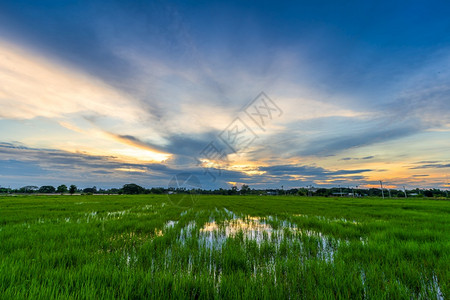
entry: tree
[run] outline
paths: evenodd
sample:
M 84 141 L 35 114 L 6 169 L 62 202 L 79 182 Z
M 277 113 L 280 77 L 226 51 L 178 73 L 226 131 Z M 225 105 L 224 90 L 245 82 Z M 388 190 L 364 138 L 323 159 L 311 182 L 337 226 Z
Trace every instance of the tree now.
M 236 185 L 232 187 L 231 190 L 228 190 L 229 195 L 236 195 L 238 190 L 238 189 Z
M 0 193 L 10 193 L 11 189 L 9 188 L 4 188 L 0 187 Z
M 244 195 L 250 192 L 251 190 L 249 186 L 245 184 L 243 184 L 240 191 L 242 195 L 243 194 Z
M 299 188 L 297 193 L 298 193 L 299 196 L 307 196 L 308 194 L 308 190 L 305 188 Z
M 425 197 L 433 197 L 433 191 L 431 190 L 425 190 L 423 193 Z
M 63 193 L 67 193 L 68 191 L 68 189 L 66 185 L 63 184 L 57 187 L 57 192 L 63 194 Z
M 136 184 L 132 183 L 128 184 L 125 184 L 122 189 L 122 190 L 124 194 L 143 194 L 145 191 L 146 190 L 142 187 Z
M 87 188 L 83 189 L 83 193 L 85 193 L 92 194 L 97 192 L 96 186 L 95 186 L 91 188 Z
M 33 193 L 37 191 L 38 189 L 38 187 L 36 186 L 25 186 L 21 188 L 17 191 L 20 193 Z
M 162 187 L 156 187 L 158 188 L 153 187 L 150 189 L 150 193 L 155 194 L 160 194 L 164 193 L 164 188 Z
M 55 187 L 51 186 L 41 186 L 38 191 L 40 193 L 54 193 L 56 191 Z
M 328 197 L 330 194 L 330 190 L 325 188 L 319 188 L 321 189 L 317 189 L 317 191 L 315 193 L 316 196 L 323 196 Z
M 110 194 L 119 194 L 120 190 L 121 189 L 116 188 L 112 188 L 108 190 L 107 193 Z
M 69 193 L 72 195 L 77 191 L 77 189 L 76 185 L 71 185 L 69 189 Z

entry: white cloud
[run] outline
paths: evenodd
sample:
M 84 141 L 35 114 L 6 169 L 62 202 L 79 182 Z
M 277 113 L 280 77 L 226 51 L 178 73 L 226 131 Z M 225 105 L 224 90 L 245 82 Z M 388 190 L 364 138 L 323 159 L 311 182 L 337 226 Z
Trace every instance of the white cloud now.
M 133 122 L 137 119 L 144 117 L 141 111 L 134 101 L 125 95 L 93 77 L 55 63 L 36 54 L 24 51 L 18 47 L 0 41 L 0 117 L 10 119 L 30 119 L 36 117 L 58 118 L 73 113 L 88 113 L 93 112 L 127 122 Z

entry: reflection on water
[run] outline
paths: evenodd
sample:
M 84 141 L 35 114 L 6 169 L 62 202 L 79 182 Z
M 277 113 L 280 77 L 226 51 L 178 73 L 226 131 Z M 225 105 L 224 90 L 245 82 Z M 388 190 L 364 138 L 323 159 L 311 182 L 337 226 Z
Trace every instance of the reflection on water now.
M 176 221 L 170 220 L 166 222 L 165 227 L 166 228 L 173 228 L 178 222 Z
M 200 230 L 200 236 L 201 238 L 210 240 L 211 244 L 215 242 L 219 236 L 226 238 L 231 236 L 235 236 L 237 233 L 242 232 L 245 238 L 249 240 L 255 240 L 259 243 L 265 239 L 269 239 L 276 233 L 270 225 L 260 222 L 259 218 L 250 217 L 245 220 L 243 219 L 235 219 L 229 220 L 221 224 L 216 223 L 215 221 L 206 223 Z
M 162 254 L 144 258 L 149 264 L 149 273 L 174 268 L 174 266 L 187 273 L 194 274 L 200 269 L 206 270 L 219 288 L 224 271 L 224 264 L 229 254 L 237 249 L 236 256 L 245 256 L 249 250 L 252 255 L 245 257 L 244 268 L 254 277 L 269 276 L 276 282 L 280 280 L 280 270 L 288 260 L 298 261 L 299 266 L 313 260 L 320 260 L 329 266 L 338 260 L 338 254 L 346 253 L 340 246 L 350 245 L 350 241 L 328 236 L 319 231 L 304 228 L 289 220 L 298 221 L 298 217 L 305 218 L 314 218 L 303 215 L 298 215 L 282 219 L 275 216 L 258 217 L 245 215 L 238 215 L 227 209 L 215 209 L 210 214 L 188 210 L 181 213 L 179 221 L 170 220 L 165 222 L 161 228 L 147 234 L 123 233 L 112 237 L 110 241 L 113 245 L 126 244 L 132 246 L 123 249 L 122 263 L 131 269 L 141 263 L 142 255 L 139 251 L 140 245 L 158 240 L 164 242 L 156 245 L 165 245 Z M 423 279 L 421 291 L 410 291 L 419 298 L 426 298 L 430 295 L 437 295 L 437 299 L 444 299 L 437 276 L 433 274 Z M 366 298 L 370 293 L 370 286 L 367 276 L 372 276 L 361 268 L 359 279 L 363 286 L 363 294 Z M 349 226 L 360 226 L 357 221 L 344 219 L 327 219 L 319 217 L 327 222 L 342 222 Z M 364 236 L 351 241 L 358 243 L 363 247 L 367 246 L 367 240 Z M 127 211 L 109 213 L 110 217 L 123 216 Z M 96 218 L 96 213 L 87 214 L 87 218 Z M 398 283 L 402 285 L 402 280 L 398 279 Z M 107 249 L 106 253 L 114 253 Z
M 317 251 L 315 256 L 328 262 L 333 262 L 335 252 L 341 241 L 326 236 L 321 233 L 310 230 L 304 230 L 299 228 L 294 224 L 285 220 L 278 220 L 276 217 L 270 216 L 262 218 L 253 216 L 244 216 L 240 218 L 231 211 L 225 210 L 230 219 L 220 222 L 213 220 L 206 223 L 198 230 L 198 238 L 200 247 L 205 247 L 212 250 L 220 250 L 228 239 L 238 237 L 242 238 L 243 242 L 254 241 L 259 245 L 263 243 L 268 243 L 274 245 L 277 250 L 280 246 L 282 242 L 291 245 L 296 242 L 300 244 L 303 236 L 309 237 L 308 241 L 316 244 Z M 182 231 L 180 235 L 182 241 L 187 237 L 191 236 L 190 232 L 195 228 L 195 223 L 189 223 Z M 277 224 L 276 228 L 271 224 Z
M 412 299 L 435 299 L 429 296 L 431 295 L 435 295 L 437 300 L 445 300 L 444 295 L 440 287 L 438 278 L 434 272 L 433 272 L 431 276 L 422 274 L 421 279 L 421 283 L 422 289 L 418 290 L 410 288 L 404 284 L 400 278 L 396 280 L 399 286 L 401 286 L 410 293 Z M 360 274 L 360 279 L 362 283 L 363 287 L 363 291 L 364 299 L 367 299 L 369 285 L 367 281 L 365 269 L 361 269 Z
M 444 300 L 444 296 L 443 293 L 440 288 L 437 276 L 435 275 L 437 274 L 433 274 L 432 279 L 432 285 L 431 289 L 436 292 L 438 300 Z

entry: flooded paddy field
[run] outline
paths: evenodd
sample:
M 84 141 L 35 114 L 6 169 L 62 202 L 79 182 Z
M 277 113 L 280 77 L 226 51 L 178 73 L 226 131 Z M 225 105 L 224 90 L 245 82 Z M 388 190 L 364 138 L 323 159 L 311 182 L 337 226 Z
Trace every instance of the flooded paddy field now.
M 174 205 L 166 195 L 142 195 L 138 196 L 48 196 L 0 197 L 0 295 L 5 298 L 83 299 L 88 298 L 192 298 L 309 299 L 314 298 L 377 299 L 381 298 L 404 299 L 448 299 L 450 295 L 450 202 L 443 200 L 424 199 L 326 198 L 251 196 L 200 196 L 193 202 Z

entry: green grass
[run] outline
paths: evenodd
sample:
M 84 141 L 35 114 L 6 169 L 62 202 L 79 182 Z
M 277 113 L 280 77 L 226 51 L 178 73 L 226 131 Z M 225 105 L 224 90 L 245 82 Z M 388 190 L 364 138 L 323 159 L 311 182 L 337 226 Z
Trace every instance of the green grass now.
M 0 197 L 0 299 L 84 299 L 117 298 L 133 299 L 146 298 L 229 298 L 272 299 L 276 298 L 329 299 L 335 298 L 358 299 L 450 299 L 450 202 L 445 200 L 422 199 L 326 198 L 251 196 L 199 196 L 194 203 L 176 206 L 164 195 L 142 195 L 138 196 L 40 196 Z

